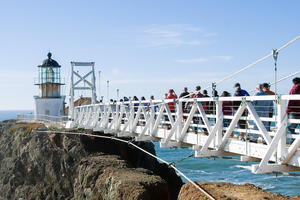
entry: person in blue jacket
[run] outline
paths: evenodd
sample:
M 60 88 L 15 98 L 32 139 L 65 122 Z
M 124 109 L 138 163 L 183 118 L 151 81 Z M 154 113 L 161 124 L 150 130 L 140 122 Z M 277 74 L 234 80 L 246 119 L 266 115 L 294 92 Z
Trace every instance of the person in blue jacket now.
M 250 96 L 248 92 L 245 90 L 241 89 L 240 83 L 236 83 L 234 86 L 235 94 L 234 92 L 233 96 Z
M 241 89 L 240 83 L 236 83 L 234 86 L 234 88 L 235 92 L 234 92 L 233 96 L 250 96 L 248 92 L 245 90 Z M 241 129 L 247 129 L 247 124 L 246 120 L 239 120 L 238 123 L 238 127 Z M 235 111 L 237 111 L 241 103 L 241 101 L 233 101 L 233 107 Z M 245 141 L 244 134 L 244 132 L 241 132 L 239 138 L 240 140 Z M 243 116 L 247 116 L 248 114 L 247 110 L 245 110 L 242 115 Z
M 269 116 L 270 110 L 274 109 L 273 108 L 273 101 L 271 100 L 255 100 L 257 101 L 253 101 L 252 103 L 259 117 L 264 117 L 268 118 Z M 262 84 L 258 84 L 257 89 L 256 87 L 257 91 L 255 95 L 256 96 L 260 96 L 269 95 L 269 94 L 263 91 L 263 86 Z M 268 132 L 269 130 L 270 132 L 270 127 L 268 122 L 267 121 L 263 121 L 263 123 Z M 256 141 L 259 136 L 260 135 L 254 134 L 252 140 Z M 254 130 L 258 130 L 258 128 L 256 124 L 254 124 Z

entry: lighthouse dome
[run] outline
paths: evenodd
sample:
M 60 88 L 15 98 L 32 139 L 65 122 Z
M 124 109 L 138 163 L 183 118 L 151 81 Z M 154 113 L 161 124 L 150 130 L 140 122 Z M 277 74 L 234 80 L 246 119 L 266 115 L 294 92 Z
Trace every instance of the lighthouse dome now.
M 46 59 L 37 67 L 62 67 L 58 64 L 59 63 L 51 58 L 52 56 L 52 55 L 50 51 L 47 55 L 48 57 L 48 59 Z

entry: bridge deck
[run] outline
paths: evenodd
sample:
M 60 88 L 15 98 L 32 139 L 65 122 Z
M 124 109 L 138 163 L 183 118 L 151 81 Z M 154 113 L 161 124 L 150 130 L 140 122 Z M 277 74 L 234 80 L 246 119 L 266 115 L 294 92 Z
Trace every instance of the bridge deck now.
M 207 98 L 146 101 L 137 101 L 121 102 L 106 104 L 96 104 L 76 107 L 74 114 L 74 118 L 68 122 L 67 127 L 75 127 L 102 131 L 122 137 L 133 137 L 138 141 L 144 141 L 151 140 L 160 141 L 161 147 L 174 147 L 191 146 L 195 151 L 195 157 L 219 157 L 231 155 L 240 155 L 242 161 L 259 161 L 258 165 L 252 165 L 252 171 L 255 173 L 267 173 L 300 170 L 300 143 L 299 130 L 295 128 L 300 123 L 300 119 L 289 119 L 286 113 L 286 107 L 289 100 L 295 100 L 300 101 L 300 95 L 284 95 L 280 96 L 267 96 L 233 97 Z M 294 124 L 295 134 L 287 134 L 287 128 L 289 124 Z M 235 137 L 243 133 L 252 140 L 241 140 Z M 169 110 L 175 105 L 176 110 Z M 225 108 L 224 110 L 224 105 L 232 105 Z

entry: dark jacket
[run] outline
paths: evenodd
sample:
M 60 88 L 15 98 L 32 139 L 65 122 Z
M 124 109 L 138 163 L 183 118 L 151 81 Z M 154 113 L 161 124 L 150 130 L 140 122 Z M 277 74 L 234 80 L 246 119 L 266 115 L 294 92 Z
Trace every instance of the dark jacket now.
M 295 113 L 299 114 L 300 112 L 300 100 L 289 100 L 288 106 L 287 109 L 287 113 Z M 292 88 L 289 93 L 291 95 L 296 94 L 300 94 L 300 84 L 295 84 Z

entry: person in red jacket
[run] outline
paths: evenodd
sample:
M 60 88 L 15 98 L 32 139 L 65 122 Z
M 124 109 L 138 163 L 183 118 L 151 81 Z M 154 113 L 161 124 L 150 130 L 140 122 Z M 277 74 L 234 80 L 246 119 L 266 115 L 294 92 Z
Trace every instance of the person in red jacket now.
M 300 100 L 289 100 L 287 110 L 287 115 L 294 119 L 300 119 Z M 297 77 L 293 79 L 293 84 L 294 84 L 292 88 L 289 93 L 289 95 L 300 94 L 300 78 L 298 77 Z M 298 125 L 299 124 L 293 123 L 292 123 L 287 127 L 289 131 L 293 134 L 295 134 L 295 130 Z
M 169 89 L 169 93 L 166 99 L 177 99 L 178 98 L 173 89 Z M 174 102 L 169 102 L 171 103 L 168 103 L 169 108 L 171 112 L 175 112 L 175 106 Z
M 232 101 L 223 101 L 222 106 L 223 115 L 227 115 L 232 116 L 233 114 L 233 105 Z M 224 127 L 228 127 L 231 122 L 231 119 L 223 119 L 223 125 Z M 231 96 L 229 92 L 225 91 L 224 90 L 221 96 L 222 97 L 229 97 Z

